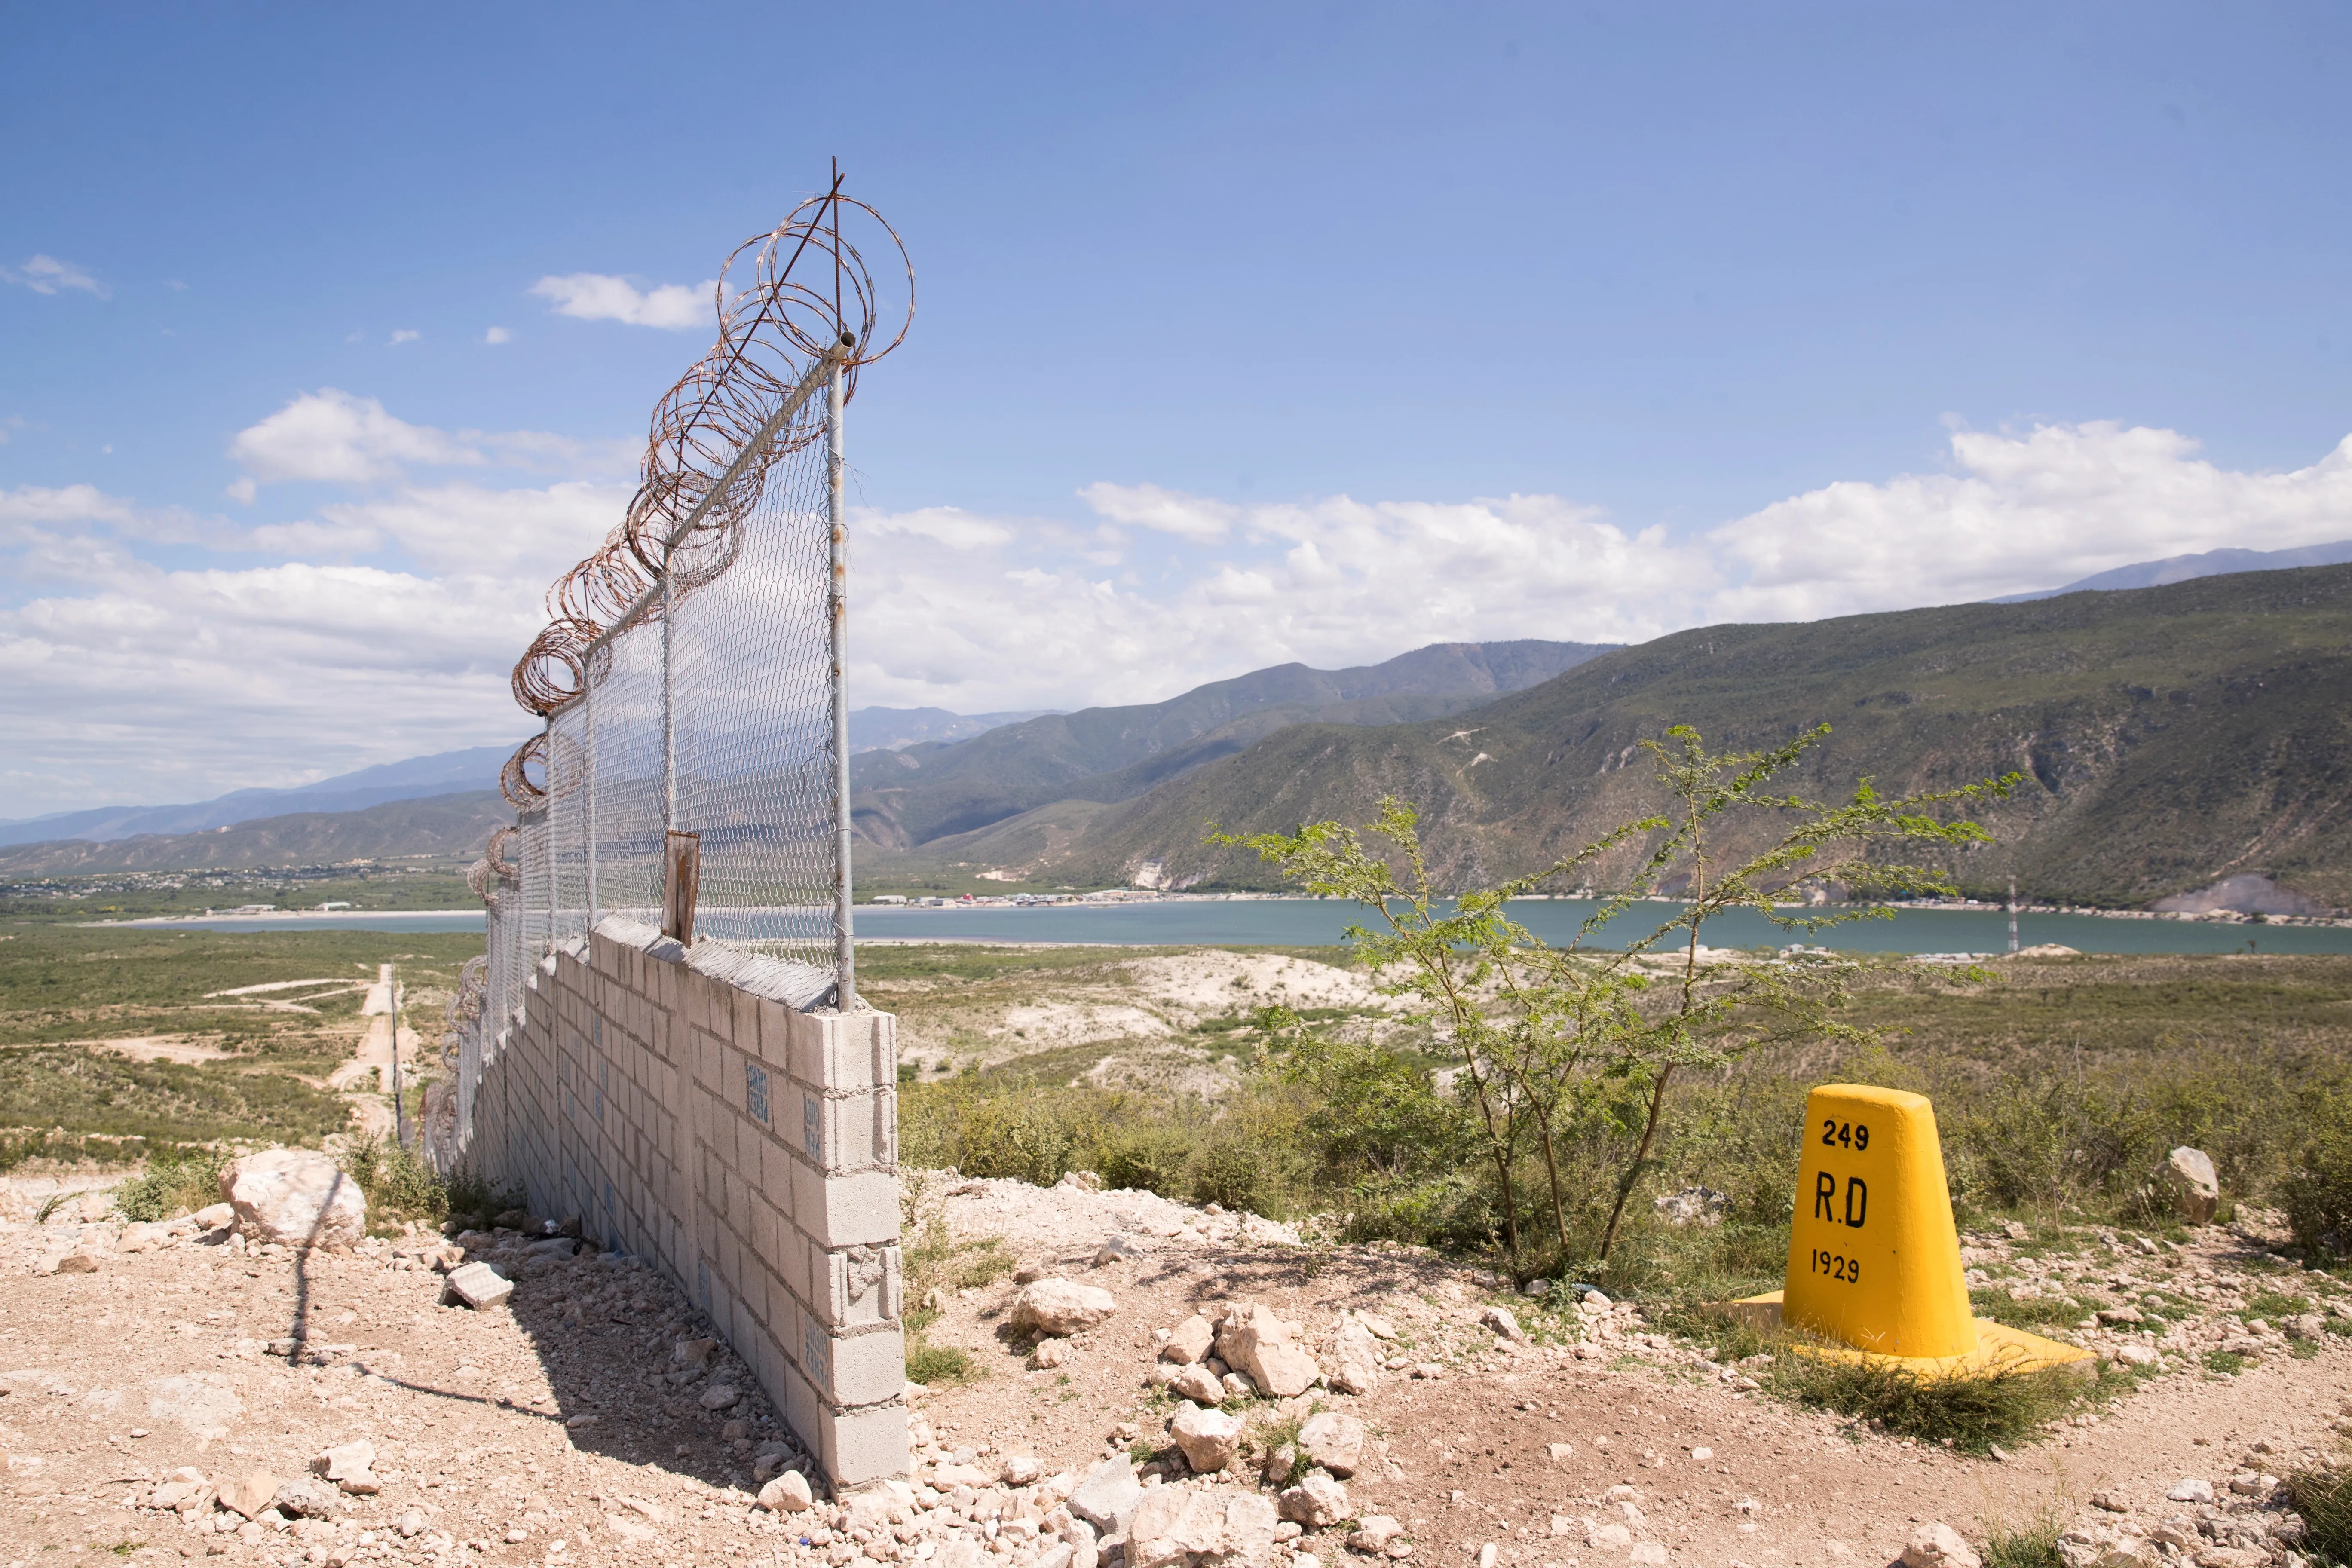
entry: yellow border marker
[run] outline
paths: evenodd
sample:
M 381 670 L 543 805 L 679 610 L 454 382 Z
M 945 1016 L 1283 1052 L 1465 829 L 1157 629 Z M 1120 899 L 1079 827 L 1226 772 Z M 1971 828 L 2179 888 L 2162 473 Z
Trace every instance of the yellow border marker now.
M 1820 1352 L 1836 1358 L 1898 1364 L 1927 1376 L 2036 1370 L 2090 1359 L 2090 1352 L 1972 1317 L 1932 1105 L 1923 1095 L 1867 1086 L 1826 1084 L 1810 1094 L 1784 1290 L 1732 1304 L 1852 1347 Z

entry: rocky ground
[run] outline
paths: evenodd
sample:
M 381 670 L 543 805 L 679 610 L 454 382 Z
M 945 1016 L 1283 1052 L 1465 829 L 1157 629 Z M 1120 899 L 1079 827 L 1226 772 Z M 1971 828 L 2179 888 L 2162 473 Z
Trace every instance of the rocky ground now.
M 1617 1302 L 1502 1297 L 1492 1280 L 1419 1251 L 1306 1243 L 1286 1227 L 1150 1196 L 939 1179 L 925 1185 L 919 1221 L 942 1221 L 953 1244 L 1021 1267 L 938 1297 L 929 1343 L 967 1352 L 972 1381 L 913 1389 L 919 1466 L 907 1483 L 803 1508 L 789 1473 L 803 1462 L 749 1379 L 668 1285 L 633 1261 L 514 1227 L 451 1238 L 425 1232 L 297 1254 L 199 1222 L 123 1227 L 94 1217 L 89 1199 L 0 1227 L 1 1562 L 16 1568 L 88 1554 L 221 1556 L 232 1563 L 849 1563 L 855 1559 L 1015 1568 L 1154 1568 L 1189 1552 L 1299 1568 L 1403 1560 L 1462 1565 L 1717 1563 L 1759 1568 L 1889 1561 L 1934 1522 L 1970 1540 L 2054 1518 L 2076 1564 L 2292 1563 L 2297 1528 L 2274 1479 L 2329 1455 L 2352 1379 L 2339 1288 L 2274 1257 L 2262 1225 L 2193 1229 L 2185 1245 L 2098 1231 L 1969 1237 L 1973 1281 L 2091 1325 L 2061 1330 L 2132 1371 L 2128 1394 L 2002 1458 L 1972 1458 L 1784 1405 Z M 515 1282 L 506 1301 L 480 1309 L 448 1302 L 446 1269 L 484 1259 Z

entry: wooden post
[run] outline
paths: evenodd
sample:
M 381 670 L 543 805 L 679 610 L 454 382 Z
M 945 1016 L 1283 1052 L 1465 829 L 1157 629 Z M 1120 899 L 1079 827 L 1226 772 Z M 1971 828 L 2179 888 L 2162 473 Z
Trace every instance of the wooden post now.
M 698 833 L 670 831 L 666 835 L 663 932 L 686 946 L 692 946 L 694 916 L 698 891 Z

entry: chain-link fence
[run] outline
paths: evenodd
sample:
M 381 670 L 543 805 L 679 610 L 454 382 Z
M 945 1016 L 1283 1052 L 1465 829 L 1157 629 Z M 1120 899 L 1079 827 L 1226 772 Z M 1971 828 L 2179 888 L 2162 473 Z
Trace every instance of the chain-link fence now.
M 473 870 L 489 921 L 477 1020 L 456 1020 L 459 1143 L 482 1076 L 522 1000 L 530 967 L 611 916 L 652 927 L 677 918 L 669 881 L 688 855 L 691 939 L 755 952 L 780 964 L 797 1005 L 854 1005 L 845 694 L 846 548 L 843 417 L 861 368 L 896 347 L 875 332 L 881 296 L 842 219 L 870 220 L 895 247 L 898 240 L 871 210 L 841 195 L 835 189 L 738 250 L 718 285 L 719 342 L 657 405 L 637 496 L 603 546 L 550 589 L 551 621 L 515 668 L 516 698 L 545 725 L 508 763 L 502 786 L 519 812 Z M 730 293 L 729 270 L 740 261 L 750 277 Z

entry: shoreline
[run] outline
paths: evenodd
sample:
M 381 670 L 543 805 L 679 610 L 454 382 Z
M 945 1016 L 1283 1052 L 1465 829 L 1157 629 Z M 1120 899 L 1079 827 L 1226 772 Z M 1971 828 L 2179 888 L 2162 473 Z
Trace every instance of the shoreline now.
M 856 908 L 896 914 L 946 914 L 980 910 L 1108 910 L 1143 905 L 1276 902 L 1288 903 L 1342 903 L 1346 900 L 1296 894 L 1244 892 L 1133 892 L 1122 897 L 984 895 L 937 903 L 865 901 Z M 485 920 L 487 911 L 479 908 L 384 910 L 290 910 L 163 915 L 75 922 L 86 929 L 296 925 L 359 922 L 394 924 L 410 920 Z M 2260 915 L 2233 911 L 2161 911 L 2020 902 L 2016 914 L 2294 929 L 2352 929 L 2352 915 Z M 1879 907 L 1908 913 L 2006 914 L 2005 903 L 1976 900 L 1890 901 L 1881 904 L 1789 904 L 1776 907 L 1785 912 L 1821 911 L 1824 918 Z M 1513 903 L 1599 904 L 1601 900 L 1537 894 L 1508 900 Z M 1649 898 L 1628 906 L 1680 904 L 1681 900 Z

